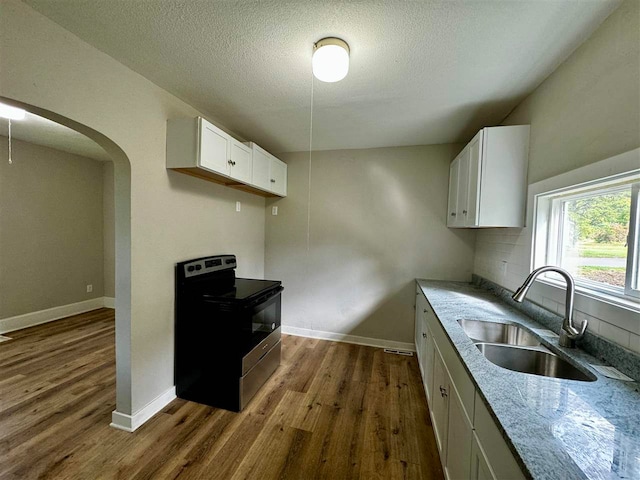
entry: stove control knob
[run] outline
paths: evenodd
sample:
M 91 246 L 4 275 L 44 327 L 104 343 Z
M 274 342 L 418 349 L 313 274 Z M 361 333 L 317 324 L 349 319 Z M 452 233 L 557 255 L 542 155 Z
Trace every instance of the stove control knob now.
M 271 324 L 271 329 L 274 330 L 275 330 L 276 326 L 276 324 L 274 323 Z
M 198 271 L 202 269 L 202 266 L 199 264 L 198 263 L 195 267 L 196 270 Z
M 191 266 L 188 266 L 187 269 L 188 272 L 192 272 L 196 269 L 195 268 L 192 264 Z

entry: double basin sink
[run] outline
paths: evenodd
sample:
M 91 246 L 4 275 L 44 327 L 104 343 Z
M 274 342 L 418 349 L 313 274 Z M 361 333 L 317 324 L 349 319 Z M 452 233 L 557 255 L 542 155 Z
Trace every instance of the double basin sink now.
M 466 334 L 475 344 L 483 356 L 496 365 L 514 371 L 549 377 L 582 381 L 596 381 L 595 376 L 578 368 L 571 363 L 553 353 L 538 340 L 535 335 L 523 327 L 516 325 L 468 319 L 460 319 L 458 322 Z

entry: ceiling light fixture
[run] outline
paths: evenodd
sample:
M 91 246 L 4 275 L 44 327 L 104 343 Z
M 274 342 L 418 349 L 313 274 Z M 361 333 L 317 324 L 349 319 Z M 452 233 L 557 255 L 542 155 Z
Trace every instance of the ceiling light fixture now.
M 11 120 L 23 120 L 26 114 L 25 110 L 19 108 L 13 107 L 0 103 L 0 117 L 5 118 Z
M 349 68 L 349 45 L 344 41 L 334 37 L 330 37 L 319 40 L 314 45 L 312 60 L 312 67 L 314 76 L 319 80 L 325 82 L 336 82 L 342 80 L 347 75 Z

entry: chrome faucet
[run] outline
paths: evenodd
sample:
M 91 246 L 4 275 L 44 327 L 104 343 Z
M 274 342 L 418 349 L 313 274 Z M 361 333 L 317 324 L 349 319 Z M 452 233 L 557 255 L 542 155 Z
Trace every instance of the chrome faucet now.
M 575 287 L 575 283 L 571 275 L 565 270 L 555 266 L 543 266 L 531 272 L 523 284 L 516 291 L 512 296 L 513 300 L 521 304 L 536 277 L 545 272 L 555 272 L 560 274 L 565 280 L 567 285 L 566 288 L 565 313 L 559 340 L 560 346 L 571 348 L 575 348 L 575 342 L 583 337 L 587 326 L 587 319 L 584 320 L 578 329 L 573 322 L 573 308 Z

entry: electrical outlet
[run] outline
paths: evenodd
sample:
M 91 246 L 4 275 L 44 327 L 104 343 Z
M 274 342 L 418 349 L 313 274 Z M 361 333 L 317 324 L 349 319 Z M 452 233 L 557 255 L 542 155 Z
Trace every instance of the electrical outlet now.
M 87 293 L 91 293 L 93 290 L 93 286 L 90 284 L 89 283 L 86 287 L 86 289 Z
M 272 206 L 272 214 L 273 216 L 277 216 L 278 214 L 278 206 Z
M 236 212 L 240 212 L 241 210 L 241 203 L 242 202 L 238 201 L 236 203 Z

